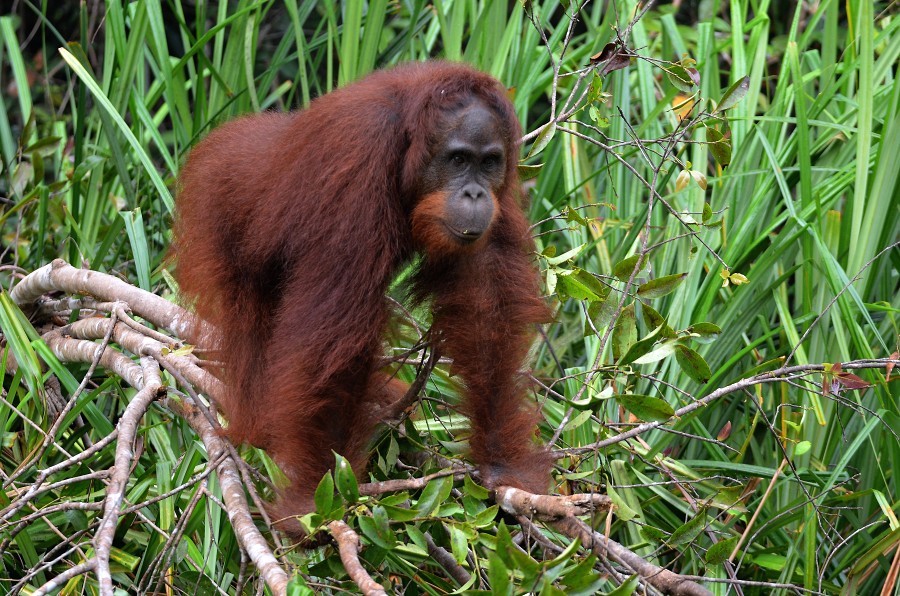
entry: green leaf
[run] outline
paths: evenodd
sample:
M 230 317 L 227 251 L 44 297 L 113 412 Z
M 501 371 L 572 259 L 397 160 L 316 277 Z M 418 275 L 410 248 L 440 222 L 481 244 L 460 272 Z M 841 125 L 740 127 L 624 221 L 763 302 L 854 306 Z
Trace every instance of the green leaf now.
M 566 222 L 576 222 L 583 226 L 587 226 L 588 222 L 579 212 L 579 211 L 568 206 L 563 209 L 562 213 L 565 217 Z
M 611 485 L 607 485 L 607 494 L 616 506 L 616 517 L 620 520 L 626 522 L 636 518 L 639 514 L 629 507 L 625 498 Z
M 387 513 L 392 521 L 403 522 L 410 521 L 418 517 L 418 512 L 409 508 L 391 505 L 387 505 L 383 503 L 381 505 Z
M 753 562 L 763 568 L 781 573 L 784 569 L 787 558 L 787 556 L 773 553 L 761 553 L 763 554 L 754 555 L 748 558 Z
M 287 596 L 314 596 L 315 592 L 308 586 L 302 574 L 296 573 L 291 578 L 287 587 Z
M 636 254 L 626 258 L 615 265 L 613 269 L 613 274 L 621 280 L 627 282 L 635 268 L 641 255 Z M 640 265 L 637 272 L 638 273 L 646 267 L 647 260 L 645 256 Z
M 587 98 L 587 103 L 591 104 L 600 99 L 603 92 L 603 79 L 595 73 L 591 81 Z
M 643 365 L 644 364 L 649 364 L 663 360 L 674 353 L 677 345 L 680 345 L 676 340 L 668 340 L 659 343 L 651 350 L 633 361 L 633 364 Z
M 797 443 L 797 444 L 794 450 L 794 455 L 795 457 L 803 455 L 809 451 L 811 447 L 811 442 L 805 440 Z
M 535 164 L 531 165 L 522 163 L 518 163 L 517 168 L 520 181 L 523 182 L 537 177 L 543 167 L 543 164 Z
M 691 338 L 700 343 L 705 344 L 713 342 L 721 332 L 721 328 L 713 323 L 705 322 L 701 322 L 690 326 L 687 331 L 693 335 L 697 336 Z
M 502 560 L 505 566 L 509 566 L 514 564 L 509 552 L 517 547 L 512 544 L 512 539 L 509 530 L 504 521 L 501 520 L 497 528 L 495 551 Z
M 499 511 L 499 505 L 494 504 L 480 512 L 473 518 L 472 522 L 475 527 L 480 528 L 484 528 L 493 525 Z
M 627 354 L 632 345 L 637 341 L 637 332 L 634 305 L 632 304 L 625 307 L 621 312 L 619 317 L 616 322 L 612 337 L 613 343 L 613 357 L 617 362 L 623 354 Z
M 711 372 L 708 365 L 700 354 L 684 345 L 679 344 L 675 346 L 675 353 L 677 362 L 682 369 L 690 378 L 699 383 L 705 383 L 711 378 Z
M 450 536 L 451 550 L 455 560 L 460 564 L 464 562 L 468 554 L 468 541 L 466 535 L 455 525 L 445 525 Z
M 699 73 L 694 68 L 686 68 L 679 64 L 672 64 L 665 68 L 668 80 L 678 89 L 685 93 L 691 93 L 699 80 Z
M 585 320 L 584 332 L 584 336 L 594 335 L 594 329 L 600 330 L 607 326 L 611 321 L 618 303 L 618 295 L 611 294 L 601 301 L 590 302 L 588 308 L 588 317 L 593 324 L 593 328 Z
M 75 168 L 72 178 L 73 182 L 79 182 L 91 171 L 95 168 L 104 164 L 106 160 L 104 157 L 95 154 L 84 157 L 81 161 Z
M 723 95 L 713 113 L 722 112 L 732 107 L 742 100 L 746 95 L 749 89 L 750 80 L 750 76 L 745 76 L 729 87 Z
M 600 298 L 594 294 L 580 282 L 576 277 L 572 276 L 571 271 L 564 275 L 557 276 L 557 292 L 560 296 L 560 300 L 564 297 L 570 297 L 579 300 L 597 301 Z
M 586 244 L 582 244 L 557 256 L 545 256 L 546 260 L 549 265 L 558 265 L 571 259 L 578 255 Z
M 373 511 L 373 517 L 362 515 L 357 518 L 360 529 L 365 537 L 375 545 L 385 549 L 392 549 L 396 544 L 396 538 L 389 526 L 386 513 L 381 509 L 380 514 L 376 511 L 380 508 L 376 507 Z
M 660 328 L 658 327 L 649 334 L 632 345 L 618 363 L 622 365 L 629 364 L 648 353 L 651 349 L 658 339 Z
M 657 278 L 640 285 L 637 291 L 637 295 L 643 299 L 652 299 L 664 296 L 675 290 L 684 280 L 687 276 L 687 273 L 680 273 Z
M 528 553 L 515 547 L 510 549 L 509 556 L 513 562 L 511 568 L 524 574 L 523 583 L 528 584 L 530 578 L 535 578 L 543 570 L 543 565 L 536 560 Z
M 562 565 L 572 559 L 579 551 L 581 544 L 579 538 L 575 537 L 564 550 L 551 560 L 546 563 L 550 566 Z
M 486 500 L 490 495 L 490 491 L 477 483 L 468 475 L 466 475 L 463 482 L 464 486 L 464 494 L 468 495 L 480 500 Z
M 670 546 L 677 546 L 692 543 L 706 527 L 707 515 L 706 509 L 702 509 L 691 519 L 673 532 L 667 541 Z
M 636 574 L 630 577 L 620 585 L 613 590 L 607 593 L 606 596 L 630 596 L 635 593 L 639 585 L 639 576 Z
M 596 555 L 589 555 L 580 561 L 573 567 L 568 569 L 562 576 L 559 581 L 566 588 L 565 593 L 570 596 L 588 596 L 599 593 L 600 587 L 606 582 L 603 574 L 596 572 L 593 568 L 597 561 Z
M 416 526 L 412 524 L 406 524 L 404 528 L 405 534 L 412 542 L 414 544 L 426 552 L 428 551 L 427 540 L 423 532 Z
M 49 156 L 56 151 L 61 140 L 61 137 L 57 136 L 49 136 L 39 139 L 27 147 L 21 150 L 23 154 L 29 154 L 37 152 L 43 157 Z
M 723 166 L 727 166 L 731 163 L 732 153 L 732 148 L 730 139 L 721 132 L 712 127 L 706 127 L 706 137 L 709 150 L 716 162 Z
M 356 503 L 359 499 L 359 492 L 357 479 L 349 463 L 346 459 L 335 452 L 335 483 L 340 494 L 350 504 Z
M 661 314 L 648 304 L 642 302 L 641 307 L 642 318 L 648 329 L 655 329 L 660 326 L 659 334 L 659 338 L 675 338 L 677 335 L 674 330 L 670 327 L 665 319 Z
M 674 415 L 674 409 L 663 399 L 646 395 L 630 394 L 614 395 L 614 399 L 622 405 L 627 410 L 641 420 L 648 421 L 666 421 Z
M 590 410 L 584 410 L 577 415 L 570 419 L 566 425 L 565 424 L 564 430 L 569 431 L 575 430 L 585 423 L 590 419 L 594 412 Z
M 735 547 L 739 539 L 738 535 L 733 537 L 720 541 L 713 545 L 708 549 L 704 558 L 709 565 L 718 565 L 724 563 L 728 558 Z
M 334 496 L 334 481 L 330 470 L 320 481 L 314 495 L 314 500 L 317 512 L 326 517 L 332 511 Z
M 551 295 L 556 293 L 557 284 L 558 278 L 555 268 L 551 267 L 546 270 L 546 291 Z
M 580 268 L 576 268 L 566 272 L 559 272 L 558 279 L 558 285 L 563 286 L 565 293 L 572 298 L 594 302 L 599 300 L 609 293 L 609 289 L 597 280 L 594 276 Z
M 655 542 L 663 542 L 667 536 L 667 534 L 654 526 L 644 525 L 640 529 L 640 535 L 648 541 Z
M 536 138 L 526 158 L 529 158 L 543 151 L 555 135 L 557 128 L 556 122 L 549 122 L 542 127 L 540 132 Z
M 453 479 L 451 475 L 431 480 L 423 490 L 416 504 L 416 508 L 421 516 L 426 517 L 431 515 L 433 511 L 443 504 L 449 496 L 453 485 Z
M 492 596 L 502 596 L 514 593 L 513 592 L 508 569 L 497 552 L 491 552 L 488 557 L 488 577 Z

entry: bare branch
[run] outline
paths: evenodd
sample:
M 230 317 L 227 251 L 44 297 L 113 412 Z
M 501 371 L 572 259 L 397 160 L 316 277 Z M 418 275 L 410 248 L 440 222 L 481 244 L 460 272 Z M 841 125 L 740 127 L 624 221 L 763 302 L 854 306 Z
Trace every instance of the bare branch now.
M 366 596 L 386 596 L 387 594 L 382 585 L 377 583 L 364 569 L 358 557 L 360 546 L 358 535 L 344 522 L 340 520 L 329 522 L 328 528 L 338 545 L 341 560 L 348 574 Z

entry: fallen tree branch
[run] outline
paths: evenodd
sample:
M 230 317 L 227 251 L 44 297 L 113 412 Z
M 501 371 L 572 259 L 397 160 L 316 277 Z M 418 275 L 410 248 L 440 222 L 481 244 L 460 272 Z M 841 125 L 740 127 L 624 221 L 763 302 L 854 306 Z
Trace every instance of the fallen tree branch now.
M 9 504 L 0 512 L 0 523 L 13 524 L 0 549 L 33 520 L 46 519 L 50 513 L 76 509 L 101 511 L 93 535 L 94 554 L 49 580 L 37 590 L 37 594 L 48 594 L 79 574 L 96 573 L 102 596 L 113 594 L 110 554 L 116 528 L 125 511 L 138 512 L 144 505 L 125 504 L 123 499 L 134 456 L 132 448 L 138 426 L 151 403 L 163 393 L 160 369 L 167 371 L 187 395 L 178 398 L 173 390 L 161 403 L 188 423 L 203 443 L 222 490 L 222 501 L 244 556 L 256 566 L 263 581 L 278 596 L 286 593 L 288 575 L 254 522 L 245 491 L 255 491 L 233 447 L 222 436 L 216 418 L 193 389 L 214 398 L 222 393 L 222 384 L 192 356 L 178 349 L 178 336 L 184 333 L 192 316 L 178 306 L 108 275 L 74 268 L 58 260 L 23 279 L 10 294 L 21 308 L 38 316 L 57 317 L 69 309 L 88 309 L 109 314 L 109 318 L 89 316 L 64 325 L 46 326 L 42 338 L 61 362 L 85 362 L 92 366 L 72 398 L 59 412 L 48 433 L 35 426 L 43 435 L 42 446 L 28 461 L 37 466 L 45 450 L 53 445 L 66 459 L 36 473 L 30 487 L 11 487 Z M 556 496 L 531 494 L 511 487 L 498 487 L 494 497 L 503 510 L 521 519 L 545 521 L 602 558 L 639 574 L 648 587 L 670 594 L 705 595 L 709 592 L 695 582 L 652 563 L 592 529 L 575 516 L 613 507 L 608 496 L 595 494 Z M 107 369 L 139 391 L 126 406 L 115 430 L 92 443 L 86 439 L 84 451 L 70 456 L 55 440 L 63 419 L 86 386 L 97 366 Z M 34 498 L 47 492 L 47 479 L 54 473 L 81 464 L 115 442 L 115 464 L 109 469 L 96 472 L 94 477 L 110 479 L 103 502 L 73 502 L 43 508 L 22 518 L 13 518 L 26 505 L 34 508 Z M 360 537 L 341 520 L 328 524 L 347 572 L 365 594 L 385 594 L 384 588 L 367 573 L 359 560 Z M 785 381 L 809 374 L 827 374 L 825 365 L 807 365 L 782 368 L 733 383 L 695 401 L 676 412 L 676 417 L 697 409 L 729 393 L 757 384 Z M 424 477 L 362 484 L 360 494 L 373 496 L 391 492 L 422 489 L 433 479 L 451 474 L 458 480 L 468 469 L 446 464 L 451 468 Z M 397 403 L 380 404 L 381 412 L 399 415 L 414 402 L 439 356 L 434 350 L 420 368 L 416 381 Z M 592 445 L 558 452 L 563 457 L 595 450 L 637 436 L 664 423 L 645 423 Z M 464 586 L 472 576 L 432 540 L 428 551 L 452 578 Z M 843 369 L 888 368 L 897 363 L 896 358 L 843 363 Z M 83 298 L 42 298 L 42 292 L 59 291 L 81 294 Z M 129 312 L 175 334 L 171 337 L 131 318 Z M 29 467 L 24 465 L 4 480 L 7 487 Z M 9 353 L 6 366 L 15 368 L 15 359 Z M 18 409 L 17 415 L 32 424 Z
M 121 512 L 121 505 L 133 455 L 131 448 L 138 422 L 162 386 L 159 376 L 159 364 L 175 368 L 187 382 L 196 386 L 209 395 L 218 395 L 221 383 L 189 358 L 165 352 L 176 341 L 156 332 L 145 334 L 143 325 L 119 322 L 114 304 L 117 300 L 126 303 L 130 310 L 154 324 L 180 335 L 185 334 L 192 316 L 179 306 L 103 273 L 76 269 L 59 259 L 27 276 L 10 292 L 13 299 L 25 312 L 34 312 L 44 292 L 59 291 L 81 294 L 107 303 L 113 318 L 87 318 L 48 331 L 43 338 L 56 357 L 65 362 L 95 362 L 114 373 L 139 391 L 126 408 L 115 432 L 96 445 L 94 450 L 116 440 L 116 456 L 99 526 L 94 537 L 95 555 L 82 564 L 72 568 L 48 582 L 41 588 L 45 593 L 56 589 L 62 581 L 93 570 L 97 575 L 102 596 L 114 594 L 108 558 L 113 537 Z M 274 594 L 285 594 L 288 578 L 265 539 L 254 524 L 244 492 L 241 476 L 226 442 L 190 398 L 179 401 L 169 398 L 165 404 L 184 418 L 197 433 L 207 450 L 210 461 L 220 461 L 217 471 L 229 517 L 239 541 Z M 4 518 L 9 518 L 38 493 L 43 480 L 61 466 L 54 466 L 38 476 L 42 481 L 4 511 Z M 94 341 L 111 335 L 112 341 L 133 354 L 141 356 L 140 366 L 121 351 L 104 345 L 98 359 L 98 346 Z M 8 359 L 8 366 L 15 366 L 15 359 Z M 64 467 L 81 458 L 73 457 Z M 103 302 L 90 302 L 95 307 Z
M 599 557 L 607 558 L 637 573 L 643 581 L 664 593 L 680 596 L 712 596 L 712 592 L 694 582 L 666 569 L 649 562 L 617 542 L 592 529 L 583 521 L 574 517 L 568 517 L 552 523 L 554 527 L 571 538 L 580 540 L 581 544 Z
M 89 295 L 100 301 L 113 302 L 120 301 L 126 303 L 132 312 L 158 326 L 169 330 L 179 337 L 185 337 L 195 317 L 181 307 L 161 297 L 141 289 L 110 275 L 85 269 L 77 269 L 60 258 L 51 262 L 28 275 L 15 286 L 10 293 L 10 297 L 28 315 L 39 306 L 40 299 L 44 294 L 55 291 L 61 291 L 68 294 Z
M 627 440 L 669 423 L 672 420 L 676 420 L 729 394 L 745 390 L 756 385 L 783 382 L 792 378 L 811 373 L 826 373 L 826 364 L 805 364 L 779 368 L 771 371 L 745 378 L 718 389 L 701 398 L 696 399 L 687 405 L 676 410 L 669 419 L 652 421 L 639 424 L 628 430 L 586 446 L 556 451 L 553 453 L 557 458 L 561 458 L 593 452 Z M 849 370 L 882 369 L 889 370 L 894 366 L 900 364 L 900 360 L 893 358 L 876 358 L 842 363 L 842 369 Z
M 647 561 L 629 549 L 593 530 L 576 516 L 599 510 L 609 510 L 613 508 L 612 500 L 607 495 L 581 494 L 562 496 L 533 494 L 516 488 L 501 486 L 495 490 L 496 500 L 505 511 L 514 515 L 522 515 L 547 522 L 569 537 L 580 540 L 581 544 L 599 557 L 608 558 L 634 571 L 647 583 L 667 594 L 694 596 L 712 596 L 710 592 L 698 584 L 668 570 Z
M 341 560 L 348 574 L 366 596 L 387 596 L 383 586 L 377 583 L 364 569 L 358 557 L 360 547 L 359 536 L 344 522 L 336 519 L 328 524 L 329 531 L 337 543 Z
M 149 357 L 141 357 L 141 367 L 143 374 L 143 387 L 129 403 L 117 426 L 118 432 L 118 439 L 115 452 L 115 461 L 107 488 L 103 515 L 93 540 L 96 562 L 95 568 L 100 586 L 100 596 L 113 596 L 114 592 L 109 564 L 110 553 L 122 503 L 124 499 L 127 482 L 129 478 L 134 453 L 132 448 L 139 422 L 153 400 L 157 399 L 163 386 L 158 365 Z
M 266 540 L 256 527 L 251 516 L 240 473 L 237 464 L 231 456 L 226 442 L 191 400 L 187 398 L 182 402 L 168 401 L 169 406 L 183 417 L 198 434 L 207 450 L 210 461 L 221 461 L 216 470 L 231 524 L 242 546 L 259 571 L 265 582 L 276 596 L 286 594 L 288 576 L 281 567 Z
M 520 489 L 506 486 L 499 486 L 495 491 L 495 500 L 507 512 L 514 515 L 524 515 L 544 521 L 552 521 L 576 515 L 585 515 L 595 511 L 604 510 L 610 510 L 613 506 L 612 500 L 608 496 L 599 494 L 551 495 L 541 495 L 530 493 Z

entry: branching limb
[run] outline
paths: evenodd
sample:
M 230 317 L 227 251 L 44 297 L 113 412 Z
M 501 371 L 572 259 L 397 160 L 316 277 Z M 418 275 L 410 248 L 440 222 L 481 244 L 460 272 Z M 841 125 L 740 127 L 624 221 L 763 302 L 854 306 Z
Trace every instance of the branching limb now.
M 610 510 L 613 506 L 612 500 L 608 496 L 599 494 L 551 495 L 540 495 L 507 486 L 500 486 L 495 491 L 497 503 L 507 512 L 514 515 L 523 515 L 545 521 L 552 521 L 576 515 L 584 515 L 593 511 Z
M 54 593 L 65 585 L 71 579 L 80 575 L 94 571 L 97 561 L 96 557 L 92 557 L 86 561 L 72 567 L 61 573 L 43 585 L 32 593 L 32 596 L 45 596 Z
M 70 294 L 88 294 L 101 301 L 113 302 L 118 301 L 126 303 L 132 312 L 156 325 L 171 330 L 177 337 L 185 337 L 193 317 L 180 306 L 152 293 L 144 291 L 113 276 L 85 269 L 77 269 L 59 258 L 49 264 L 37 269 L 16 285 L 10 293 L 11 298 L 27 313 L 34 309 L 41 296 L 52 291 L 60 291 Z
M 570 516 L 553 523 L 554 527 L 571 538 L 580 540 L 581 544 L 599 557 L 607 558 L 634 571 L 648 584 L 666 594 L 690 596 L 713 596 L 711 592 L 698 584 L 662 567 L 652 564 L 617 542 L 593 530 L 584 522 L 574 516 Z
M 132 447 L 139 422 L 153 401 L 159 397 L 162 384 L 158 365 L 149 358 L 145 357 L 140 359 L 143 373 L 143 387 L 129 403 L 117 426 L 119 435 L 116 451 L 114 468 L 107 489 L 103 516 L 93 541 L 96 554 L 96 571 L 100 587 L 100 596 L 112 596 L 114 592 L 109 564 L 109 559 L 120 510 L 124 497 L 134 455 Z
M 435 543 L 432 537 L 429 533 L 424 533 L 429 555 L 461 586 L 467 585 L 471 580 L 471 575 L 458 563 L 450 552 Z
M 346 570 L 351 578 L 366 596 L 386 596 L 387 594 L 382 585 L 377 583 L 364 569 L 358 557 L 360 547 L 359 536 L 344 522 L 339 519 L 328 524 L 329 531 L 337 543 L 341 560 Z
M 240 472 L 233 458 L 229 456 L 227 443 L 193 402 L 189 398 L 180 403 L 170 399 L 167 404 L 181 415 L 199 435 L 209 455 L 210 461 L 221 461 L 217 469 L 217 473 L 230 521 L 243 548 L 257 567 L 262 577 L 274 594 L 281 595 L 286 593 L 288 578 L 265 539 L 256 527 L 251 516 Z
M 823 373 L 826 365 L 820 364 L 809 364 L 781 368 L 749 377 L 720 388 L 675 411 L 671 419 L 677 419 L 705 406 L 729 394 L 745 390 L 756 385 L 781 382 L 811 373 Z M 601 440 L 587 446 L 564 450 L 555 454 L 561 457 L 592 452 L 635 437 L 655 428 L 665 425 L 669 421 L 653 421 L 643 423 L 609 438 Z M 883 369 L 900 364 L 900 360 L 889 358 L 854 361 L 842 364 L 843 370 Z
M 58 422 L 45 434 L 44 449 L 56 449 L 65 459 L 35 474 L 31 486 L 8 489 L 12 501 L 0 514 L 0 522 L 16 524 L 7 531 L 7 542 L 23 527 L 54 512 L 71 509 L 102 510 L 93 535 L 94 554 L 47 582 L 35 593 L 48 594 L 78 574 L 96 573 L 103 596 L 114 593 L 109 561 L 115 527 L 125 513 L 143 505 L 125 504 L 124 496 L 134 458 L 133 445 L 141 419 L 163 388 L 160 369 L 166 370 L 187 395 L 176 399 L 174 390 L 161 404 L 184 418 L 200 438 L 217 473 L 223 495 L 222 502 L 243 551 L 258 569 L 261 578 L 274 594 L 285 594 L 288 581 L 287 573 L 254 522 L 246 494 L 252 479 L 240 472 L 236 451 L 220 434 L 215 415 L 207 409 L 193 388 L 214 396 L 221 391 L 221 383 L 191 358 L 169 350 L 174 340 L 130 318 L 128 310 L 165 329 L 178 328 L 159 317 L 167 313 L 183 320 L 189 316 L 176 306 L 104 274 L 79 270 L 56 262 L 22 281 L 26 289 L 16 294 L 18 300 L 40 289 L 76 291 L 87 296 L 81 300 L 111 314 L 109 318 L 91 317 L 45 331 L 43 338 L 57 357 L 63 362 L 85 362 L 114 372 L 139 391 L 125 409 L 116 430 L 74 455 L 68 455 L 57 443 Z M 495 492 L 498 505 L 520 519 L 545 521 L 611 562 L 639 573 L 649 588 L 671 594 L 709 594 L 698 584 L 649 562 L 592 529 L 574 516 L 611 508 L 611 500 L 603 495 L 548 496 L 531 494 L 511 487 L 499 487 Z M 36 498 L 61 483 L 47 483 L 52 474 L 85 463 L 115 442 L 115 463 L 111 469 L 97 471 L 81 477 L 110 478 L 104 502 L 63 503 L 64 510 L 46 507 L 13 522 L 15 514 L 26 506 L 35 507 Z M 791 381 L 800 382 L 810 375 L 827 374 L 824 364 L 786 367 L 741 380 L 696 399 L 675 413 L 680 417 L 733 392 L 759 384 Z M 385 594 L 385 590 L 364 569 L 358 556 L 359 536 L 341 520 L 328 525 L 348 573 L 365 594 Z M 462 476 L 463 470 L 452 468 L 426 477 L 360 485 L 360 494 L 373 496 L 400 490 L 418 490 L 440 475 Z M 420 369 L 418 380 L 397 404 L 388 404 L 384 411 L 398 415 L 416 399 L 439 355 L 433 351 Z M 559 452 L 564 456 L 593 451 L 637 436 L 664 423 L 654 422 L 642 424 L 590 446 Z M 435 549 L 429 549 L 435 559 L 461 586 L 472 580 L 468 572 Z M 843 363 L 842 371 L 894 366 L 897 360 L 881 359 Z M 113 302 L 115 288 L 130 287 L 127 293 L 143 306 Z M 81 384 L 81 392 L 90 380 L 90 373 Z M 90 302 L 88 296 L 96 296 L 104 302 Z M 140 357 L 138 365 L 130 354 Z
M 43 292 L 60 291 L 85 295 L 77 305 L 67 301 L 63 307 L 87 306 L 112 314 L 110 318 L 89 317 L 49 331 L 42 337 L 62 362 L 89 362 L 111 371 L 139 390 L 126 408 L 115 432 L 85 451 L 43 471 L 33 485 L 3 511 L 3 518 L 8 519 L 42 492 L 44 481 L 55 472 L 75 465 L 115 441 L 115 465 L 111 471 L 100 523 L 94 535 L 95 556 L 51 580 L 41 590 L 50 592 L 77 575 L 94 571 L 97 575 L 102 595 L 114 593 L 108 559 L 116 526 L 122 514 L 122 505 L 134 455 L 132 447 L 140 419 L 161 390 L 160 365 L 177 376 L 180 382 L 216 396 L 222 387 L 217 379 L 196 365 L 195 359 L 168 353 L 175 340 L 127 317 L 126 308 L 157 326 L 182 334 L 191 316 L 178 306 L 106 274 L 74 268 L 58 259 L 23 279 L 10 295 L 24 311 L 33 311 Z M 253 522 L 244 492 L 244 485 L 226 441 L 219 435 L 210 419 L 189 398 L 182 401 L 166 400 L 166 405 L 184 417 L 201 438 L 212 462 L 220 462 L 217 470 L 227 509 L 238 539 L 274 594 L 285 594 L 288 577 Z M 142 356 L 140 367 L 125 353 L 106 344 L 113 343 L 133 354 Z
M 611 499 L 605 495 L 581 494 L 564 496 L 538 495 L 507 486 L 500 486 L 495 491 L 497 503 L 510 514 L 538 519 L 547 522 L 569 537 L 580 541 L 583 546 L 590 549 L 600 557 L 608 558 L 636 572 L 650 585 L 666 594 L 708 596 L 712 593 L 691 581 L 686 580 L 677 574 L 649 562 L 625 547 L 593 530 L 575 515 L 583 515 L 598 510 L 610 510 L 613 506 Z

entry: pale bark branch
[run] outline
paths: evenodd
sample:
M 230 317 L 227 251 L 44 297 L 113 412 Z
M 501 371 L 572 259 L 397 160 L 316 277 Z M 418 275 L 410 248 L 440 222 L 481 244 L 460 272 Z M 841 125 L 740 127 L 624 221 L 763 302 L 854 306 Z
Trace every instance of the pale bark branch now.
M 360 547 L 359 536 L 345 523 L 339 519 L 328 524 L 329 531 L 337 543 L 341 560 L 348 574 L 366 596 L 387 596 L 383 586 L 374 580 L 363 567 L 359 559 L 358 554 Z

